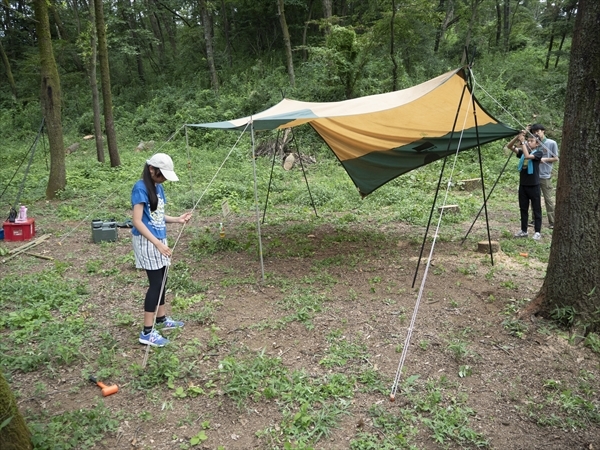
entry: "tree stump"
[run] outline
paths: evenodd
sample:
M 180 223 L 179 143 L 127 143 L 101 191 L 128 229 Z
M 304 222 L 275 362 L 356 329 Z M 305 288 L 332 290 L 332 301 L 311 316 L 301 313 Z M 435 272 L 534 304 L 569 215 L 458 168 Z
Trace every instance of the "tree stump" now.
M 458 205 L 446 205 L 438 208 L 438 213 L 442 213 L 442 211 L 445 213 L 449 213 L 458 214 L 460 211 L 460 209 Z
M 477 251 L 481 253 L 490 253 L 490 242 L 486 241 L 482 241 L 478 242 L 478 246 Z M 500 249 L 500 245 L 498 241 L 493 241 L 492 239 L 491 244 L 491 249 L 492 253 L 497 253 Z
M 457 183 L 463 190 L 468 191 L 472 191 L 476 189 L 481 189 L 482 182 L 481 178 L 472 178 L 474 179 L 469 179 L 458 181 L 458 183 Z

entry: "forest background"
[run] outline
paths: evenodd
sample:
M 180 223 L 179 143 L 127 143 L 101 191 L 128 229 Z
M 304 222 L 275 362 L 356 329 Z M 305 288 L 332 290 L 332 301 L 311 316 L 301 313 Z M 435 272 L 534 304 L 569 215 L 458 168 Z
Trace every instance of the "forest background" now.
M 191 189 L 184 183 L 169 187 L 170 205 L 176 210 L 194 207 L 193 184 L 210 179 L 223 156 L 237 142 L 237 134 L 212 131 L 177 134 L 183 124 L 229 120 L 266 109 L 285 97 L 308 101 L 335 101 L 409 87 L 464 64 L 466 48 L 479 87 L 475 93 L 491 114 L 516 129 L 533 122 L 543 122 L 548 136 L 560 142 L 575 1 L 446 0 L 409 2 L 227 1 L 216 2 L 102 2 L 110 68 L 110 97 L 120 161 L 101 162 L 84 136 L 94 134 L 93 64 L 95 60 L 93 4 L 83 2 L 47 3 L 52 47 L 60 81 L 61 128 L 67 148 L 65 187 L 50 193 L 60 201 L 43 207 L 48 179 L 48 156 L 43 137 L 38 144 L 43 156 L 35 160 L 22 191 L 10 175 L 22 168 L 41 123 L 40 92 L 41 59 L 34 10 L 40 3 L 4 2 L 0 8 L 2 64 L 0 98 L 0 132 L 3 148 L 3 201 L 6 205 L 19 195 L 21 203 L 35 205 L 38 218 L 59 217 L 63 229 L 88 218 L 92 206 L 98 218 L 128 210 L 128 184 L 139 175 L 141 161 L 158 148 L 173 155 L 177 166 L 184 169 L 190 148 L 193 154 L 183 178 L 189 174 Z M 341 222 L 357 222 L 378 212 L 378 221 L 425 224 L 430 202 L 419 203 L 419 187 L 434 185 L 439 165 L 408 175 L 406 183 L 415 185 L 410 194 L 389 189 L 373 194 L 370 203 L 340 217 Z M 357 193 L 331 175 L 328 183 L 313 186 L 311 199 L 300 182 L 293 190 L 281 190 L 269 201 L 286 203 L 286 219 L 279 217 L 270 223 L 306 217 L 314 201 L 321 211 L 348 211 Z M 234 173 L 220 177 L 204 198 L 202 216 L 211 217 L 210 230 L 224 198 L 235 212 L 247 213 L 253 204 L 250 166 L 237 162 Z M 77 359 L 73 352 L 77 339 L 43 355 L 15 355 L 10 336 L 3 344 L 12 354 L 1 363 L 9 375 L 32 371 L 39 374 Z M 336 170 L 335 159 L 311 129 L 297 129 L 298 151 L 316 156 L 324 179 Z M 502 143 L 493 143 L 483 149 L 493 166 L 486 175 L 496 176 L 504 158 Z M 59 435 L 43 435 L 50 421 L 30 412 L 38 443 Z M 460 171 L 463 178 L 479 176 L 475 153 L 468 154 Z M 440 445 L 483 445 L 479 435 L 472 435 L 466 444 L 449 433 Z M 476 199 L 468 199 L 461 215 L 445 221 L 460 222 L 479 207 Z M 85 273 L 121 276 L 90 262 L 83 263 Z M 249 146 L 246 141 L 233 156 L 246 163 Z M 544 260 L 549 247 L 529 247 L 530 254 Z M 12 316 L 1 323 L 9 329 L 27 317 Z M 154 371 L 152 383 L 174 379 L 167 373 Z M 100 373 L 116 378 L 124 368 L 107 367 Z M 207 334 L 219 346 L 218 328 L 213 324 Z M 273 141 L 275 133 L 260 133 L 259 144 Z M 58 262 L 48 283 L 67 269 Z M 523 334 L 522 324 L 511 321 L 512 333 Z M 136 319 L 124 315 L 117 320 L 130 326 Z M 516 185 L 516 174 L 507 174 L 507 185 Z M 46 389 L 41 381 L 35 383 L 36 395 Z M 179 265 L 184 282 L 189 266 Z M 470 266 L 456 269 L 467 276 Z M 597 421 L 597 407 L 592 407 L 592 419 Z M 268 181 L 265 175 L 259 175 L 263 188 Z M 202 245 L 217 245 L 208 238 Z M 513 243 L 503 249 L 517 251 Z M 397 188 L 402 179 L 389 184 Z

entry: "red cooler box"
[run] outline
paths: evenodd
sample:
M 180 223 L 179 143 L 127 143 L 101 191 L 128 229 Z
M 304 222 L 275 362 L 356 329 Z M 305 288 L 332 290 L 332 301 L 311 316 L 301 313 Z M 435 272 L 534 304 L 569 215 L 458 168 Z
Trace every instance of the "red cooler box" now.
M 24 222 L 9 222 L 7 221 L 3 223 L 4 237 L 5 241 L 21 241 L 28 240 L 35 236 L 35 220 L 31 218 Z

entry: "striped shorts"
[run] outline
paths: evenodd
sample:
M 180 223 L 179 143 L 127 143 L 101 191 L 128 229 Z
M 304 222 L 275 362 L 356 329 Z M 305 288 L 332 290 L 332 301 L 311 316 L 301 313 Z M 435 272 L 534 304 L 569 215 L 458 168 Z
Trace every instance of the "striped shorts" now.
M 137 236 L 133 235 L 132 239 L 135 261 L 136 268 L 148 270 L 157 270 L 170 265 L 170 258 L 167 257 L 161 254 L 157 248 L 147 239 L 141 235 Z M 167 244 L 167 239 L 161 239 L 162 243 Z

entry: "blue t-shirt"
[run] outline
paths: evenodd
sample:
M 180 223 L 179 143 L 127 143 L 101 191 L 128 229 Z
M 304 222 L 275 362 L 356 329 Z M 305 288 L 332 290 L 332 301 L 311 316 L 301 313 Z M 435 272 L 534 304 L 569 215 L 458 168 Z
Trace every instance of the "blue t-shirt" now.
M 166 233 L 165 208 L 166 200 L 164 190 L 161 184 L 156 184 L 156 191 L 158 198 L 158 202 L 157 209 L 151 213 L 150 208 L 148 194 L 144 182 L 140 180 L 137 181 L 132 190 L 131 199 L 132 207 L 140 203 L 144 204 L 142 219 L 142 221 L 154 236 L 160 239 L 166 239 Z M 134 226 L 132 230 L 132 235 L 139 236 L 141 233 Z

